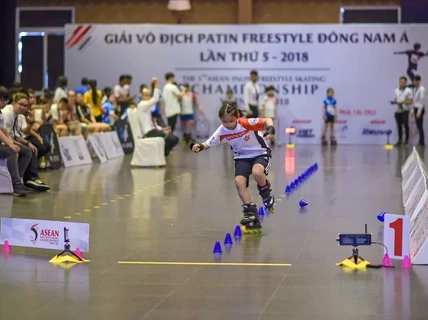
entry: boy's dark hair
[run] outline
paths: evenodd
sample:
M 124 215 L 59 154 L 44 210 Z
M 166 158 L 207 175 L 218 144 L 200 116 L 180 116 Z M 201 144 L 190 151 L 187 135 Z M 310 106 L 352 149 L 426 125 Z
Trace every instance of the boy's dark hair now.
M 230 115 L 235 117 L 237 118 L 242 117 L 244 116 L 244 112 L 238 108 L 237 103 L 233 102 L 223 102 L 222 106 L 220 107 L 218 115 L 219 115 L 219 118 L 221 118 L 226 115 Z
M 170 72 L 169 72 L 165 74 L 165 78 L 168 82 L 168 80 L 175 77 L 174 73 Z
M 183 87 L 189 88 L 189 83 L 185 83 L 184 82 Z
M 121 82 L 127 79 L 127 76 L 125 75 L 120 75 L 119 80 L 119 82 Z
M 5 98 L 3 99 L 9 100 L 9 93 L 6 87 L 2 86 L 0 86 L 0 98 Z
M 54 94 L 53 91 L 47 88 L 45 89 L 43 89 L 43 95 L 46 100 L 46 101 L 54 98 Z
M 419 81 L 421 80 L 421 76 L 420 75 L 416 75 L 414 78 L 414 80 Z
M 228 90 L 227 88 L 226 94 L 231 93 L 233 94 L 233 90 L 229 88 Z
M 402 76 L 401 75 L 400 80 L 405 80 L 407 83 L 407 77 L 406 76 Z
M 57 81 L 58 88 L 59 87 L 66 87 L 68 84 L 68 78 L 65 76 L 60 76 Z
M 330 87 L 330 89 L 329 87 L 326 91 L 327 95 L 329 92 L 330 91 L 334 93 L 334 89 Z
M 59 103 L 63 103 L 68 104 L 68 99 L 66 98 L 61 98 L 59 101 Z
M 81 79 L 81 85 L 85 86 L 88 85 L 89 85 L 89 79 L 84 77 L 84 78 Z
M 258 72 L 256 70 L 252 70 L 250 73 L 250 75 L 258 75 Z
M 108 97 L 112 94 L 112 88 L 110 87 L 105 87 L 103 90 L 103 94 Z

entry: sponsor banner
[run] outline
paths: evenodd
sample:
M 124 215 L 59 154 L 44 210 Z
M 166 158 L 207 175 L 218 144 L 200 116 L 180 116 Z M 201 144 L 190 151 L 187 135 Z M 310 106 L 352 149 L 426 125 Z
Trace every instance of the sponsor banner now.
M 106 133 L 101 133 L 91 135 L 94 136 L 97 140 L 99 144 L 103 148 L 106 155 L 108 159 L 111 159 L 119 157 L 124 156 L 124 152 L 122 148 L 122 146 L 119 140 L 118 136 L 116 132 L 108 132 Z
M 75 166 L 79 165 L 92 164 L 92 159 L 88 150 L 87 145 L 83 137 L 84 136 L 70 136 L 66 137 L 62 137 L 58 138 L 61 153 L 65 168 L 66 167 Z
M 98 159 L 99 159 L 101 163 L 104 163 L 108 161 L 108 160 L 103 147 L 99 144 L 98 140 L 94 135 L 90 135 L 87 141 L 88 148 L 91 154 L 93 152 Z
M 134 148 L 133 134 L 132 133 L 131 128 L 128 122 L 124 120 L 118 120 L 115 124 L 116 131 L 125 154 L 130 154 L 133 152 Z
M 57 221 L 41 220 L 6 218 L 1 218 L 1 227 L 0 242 L 2 245 L 6 239 L 11 246 L 20 246 L 33 248 L 37 248 L 63 250 L 64 246 L 65 229 L 67 230 L 67 234 L 72 251 L 79 247 L 82 252 L 89 252 L 89 236 L 90 226 L 86 223 L 81 223 Z
M 51 149 L 47 157 L 47 162 L 46 167 L 53 169 L 59 169 L 61 166 L 61 154 L 59 146 L 59 142 L 56 134 L 52 125 L 50 124 L 44 124 L 40 126 L 39 131 L 40 136 L 46 141 L 50 143 Z
M 189 83 L 192 90 L 205 110 L 213 132 L 219 126 L 218 111 L 228 89 L 232 90 L 240 108 L 247 109 L 244 103 L 244 87 L 249 81 L 250 70 L 258 70 L 260 90 L 259 97 L 262 101 L 267 86 L 274 85 L 278 102 L 277 115 L 277 143 L 282 144 L 288 141 L 285 131 L 286 127 L 293 125 L 302 130 L 298 136 L 294 138 L 296 143 L 320 143 L 321 131 L 323 127 L 322 110 L 327 88 L 333 88 L 339 112 L 336 120 L 347 120 L 346 124 L 335 124 L 339 144 L 385 144 L 387 131 L 392 130 L 391 141 L 396 141 L 397 135 L 394 114 L 397 106 L 390 104 L 400 76 L 405 75 L 410 81 L 416 73 L 428 75 L 428 58 L 424 58 L 428 48 L 428 25 L 387 24 L 349 25 L 338 24 L 306 25 L 276 24 L 263 25 L 189 25 L 111 24 L 78 25 L 66 24 L 65 72 L 71 87 L 79 85 L 81 79 L 87 72 L 87 65 L 93 66 L 91 76 L 97 79 L 100 87 L 113 86 L 125 69 L 134 74 L 130 94 L 136 94 L 140 83 L 150 83 L 153 76 L 163 79 L 166 72 L 174 72 L 177 84 Z M 381 128 L 372 128 L 371 120 L 385 119 Z M 114 63 L 105 68 L 104 61 L 117 61 L 117 57 L 121 57 L 121 63 Z M 311 121 L 308 123 L 292 123 L 297 120 Z M 103 59 L 99 59 L 99 52 L 103 52 Z M 370 81 L 375 74 L 376 82 Z M 141 61 L 147 62 L 142 66 Z

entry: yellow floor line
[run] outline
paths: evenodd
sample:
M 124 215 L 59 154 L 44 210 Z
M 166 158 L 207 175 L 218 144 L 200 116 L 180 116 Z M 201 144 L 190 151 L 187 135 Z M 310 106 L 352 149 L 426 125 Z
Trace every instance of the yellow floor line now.
M 256 266 L 260 267 L 264 266 L 269 267 L 288 267 L 292 266 L 291 264 L 281 263 L 224 263 L 218 262 L 220 263 L 210 262 L 159 262 L 137 261 L 119 261 L 116 263 L 120 264 L 143 265 L 162 265 L 185 266 L 183 265 L 192 266 Z

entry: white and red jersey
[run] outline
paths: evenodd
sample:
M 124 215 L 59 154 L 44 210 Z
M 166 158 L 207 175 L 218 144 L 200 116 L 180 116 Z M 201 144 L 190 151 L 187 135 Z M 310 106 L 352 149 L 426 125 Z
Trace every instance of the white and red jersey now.
M 216 146 L 221 143 L 226 143 L 231 146 L 231 147 L 234 152 L 234 159 L 239 159 L 254 158 L 261 155 L 266 155 L 270 153 L 270 151 L 263 137 L 261 132 L 264 128 L 264 118 L 252 118 L 248 119 L 244 118 L 238 118 L 236 127 L 232 130 L 230 130 L 221 125 L 205 143 L 210 147 Z

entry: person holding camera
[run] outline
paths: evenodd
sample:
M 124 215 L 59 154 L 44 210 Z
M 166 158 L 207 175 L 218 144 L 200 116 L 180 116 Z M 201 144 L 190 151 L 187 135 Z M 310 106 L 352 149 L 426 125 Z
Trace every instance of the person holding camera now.
M 153 97 L 152 97 L 150 89 L 146 88 L 142 89 L 142 100 L 139 102 L 137 107 L 142 134 L 144 138 L 161 137 L 165 138 L 165 156 L 168 156 L 171 150 L 178 144 L 179 140 L 177 136 L 173 135 L 170 127 L 166 127 L 164 128 L 160 127 L 152 117 L 152 110 L 154 106 L 158 103 L 160 94 L 159 86 L 157 78 L 153 78 L 152 81 L 153 93 Z

